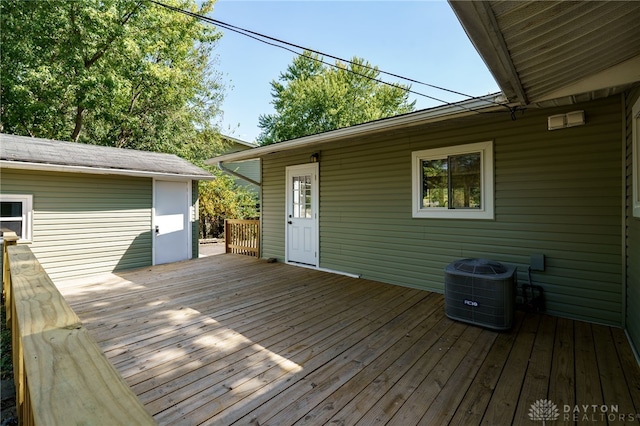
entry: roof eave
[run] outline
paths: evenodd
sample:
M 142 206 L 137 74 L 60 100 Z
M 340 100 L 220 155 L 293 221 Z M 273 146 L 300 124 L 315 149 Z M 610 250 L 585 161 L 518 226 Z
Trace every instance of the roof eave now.
M 258 145 L 252 142 L 245 141 L 234 137 L 222 134 L 221 133 L 221 137 L 226 140 L 232 142 L 245 146 L 249 148 L 254 148 L 258 146 Z
M 479 110 L 488 111 L 501 109 L 505 106 L 497 104 L 501 99 L 502 93 L 495 93 L 489 95 L 457 103 L 378 120 L 322 133 L 242 151 L 223 155 L 206 160 L 204 164 L 215 165 L 227 162 L 236 162 L 257 159 L 269 154 L 327 143 L 342 139 L 376 133 L 389 130 L 434 122 L 442 121 L 477 114 Z
M 210 175 L 203 175 L 181 174 L 165 173 L 149 171 L 120 169 L 110 168 L 103 168 L 80 166 L 63 165 L 17 161 L 4 160 L 0 160 L 0 168 L 39 171 L 76 173 L 106 175 L 112 175 L 138 177 L 159 178 L 173 180 L 214 180 L 216 176 Z
M 527 105 L 529 101 L 516 70 L 494 14 L 489 3 L 484 1 L 448 0 L 450 5 L 470 40 L 494 77 L 505 95 L 511 102 L 518 102 L 522 105 Z

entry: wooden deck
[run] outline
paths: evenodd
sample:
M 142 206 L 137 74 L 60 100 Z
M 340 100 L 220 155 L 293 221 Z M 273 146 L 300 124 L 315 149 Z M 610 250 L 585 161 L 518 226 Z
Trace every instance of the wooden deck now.
M 622 330 L 543 315 L 518 313 L 514 330 L 502 334 L 447 319 L 442 295 L 259 260 L 239 255 L 227 254 L 115 275 L 61 290 L 107 356 L 159 424 L 350 425 L 354 424 L 427 425 L 474 425 L 543 424 L 528 417 L 533 403 L 547 399 L 556 405 L 559 416 L 552 424 L 637 424 L 636 413 L 640 413 L 640 370 Z

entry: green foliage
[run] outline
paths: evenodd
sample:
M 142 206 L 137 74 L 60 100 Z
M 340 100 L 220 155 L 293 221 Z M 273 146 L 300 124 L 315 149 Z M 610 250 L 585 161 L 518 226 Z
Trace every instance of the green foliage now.
M 12 350 L 11 341 L 12 343 L 11 330 L 7 327 L 6 320 L 6 316 L 4 300 L 0 308 L 0 378 L 3 380 L 8 379 L 12 379 L 13 375 L 12 356 Z
M 233 179 L 228 175 L 217 169 L 212 172 L 217 178 L 212 181 L 199 181 L 199 192 L 200 196 L 199 205 L 200 220 L 203 225 L 201 231 L 203 237 L 210 235 L 217 236 L 223 231 L 224 219 L 232 219 L 253 218 L 259 216 L 256 207 L 257 201 L 256 196 L 247 190 L 235 185 Z
M 0 60 L 0 130 L 7 133 L 175 154 L 205 168 L 204 160 L 224 152 L 224 145 L 216 128 L 223 87 L 211 65 L 214 61 L 213 48 L 222 35 L 215 28 L 179 13 L 140 0 L 1 0 L 0 5 L 2 21 Z M 255 201 L 222 173 L 215 171 L 218 180 L 200 183 L 200 204 L 204 221 L 255 215 Z M 163 0 L 167 4 L 202 14 L 212 11 L 214 0 Z
M 364 60 L 354 56 L 350 65 L 337 61 L 335 67 L 329 67 L 320 62 L 324 58 L 307 51 L 301 56 L 297 57 L 277 81 L 271 82 L 275 114 L 263 115 L 259 116 L 259 127 L 263 130 L 258 139 L 261 145 L 265 145 L 308 135 L 324 132 L 413 111 L 415 102 L 408 102 L 408 86 L 398 85 L 392 86 L 376 81 L 381 73 Z
M 0 4 L 2 23 L 0 62 L 1 127 L 3 132 L 23 135 L 181 154 L 185 144 L 198 143 L 198 132 L 212 127 L 212 118 L 218 115 L 222 92 L 216 76 L 211 69 L 212 48 L 221 35 L 213 27 L 204 25 L 194 19 L 147 2 L 128 0 L 41 0 L 37 1 L 3 0 Z M 166 0 L 167 3 L 199 13 L 210 11 L 214 5 L 211 1 L 181 0 Z

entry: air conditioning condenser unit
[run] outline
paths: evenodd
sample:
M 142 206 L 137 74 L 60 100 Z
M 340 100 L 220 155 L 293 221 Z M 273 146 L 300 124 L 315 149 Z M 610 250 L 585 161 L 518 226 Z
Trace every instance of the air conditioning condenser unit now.
M 508 330 L 513 324 L 517 281 L 516 268 L 512 266 L 507 266 L 497 262 L 485 259 L 462 259 L 453 262 L 445 268 L 445 313 L 449 318 L 496 330 Z

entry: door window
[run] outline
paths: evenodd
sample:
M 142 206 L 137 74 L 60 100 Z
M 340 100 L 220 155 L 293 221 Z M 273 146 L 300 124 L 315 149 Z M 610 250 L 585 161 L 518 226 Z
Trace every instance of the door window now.
M 305 175 L 301 176 L 293 176 L 292 188 L 293 218 L 312 218 L 312 213 L 311 180 L 311 175 Z

